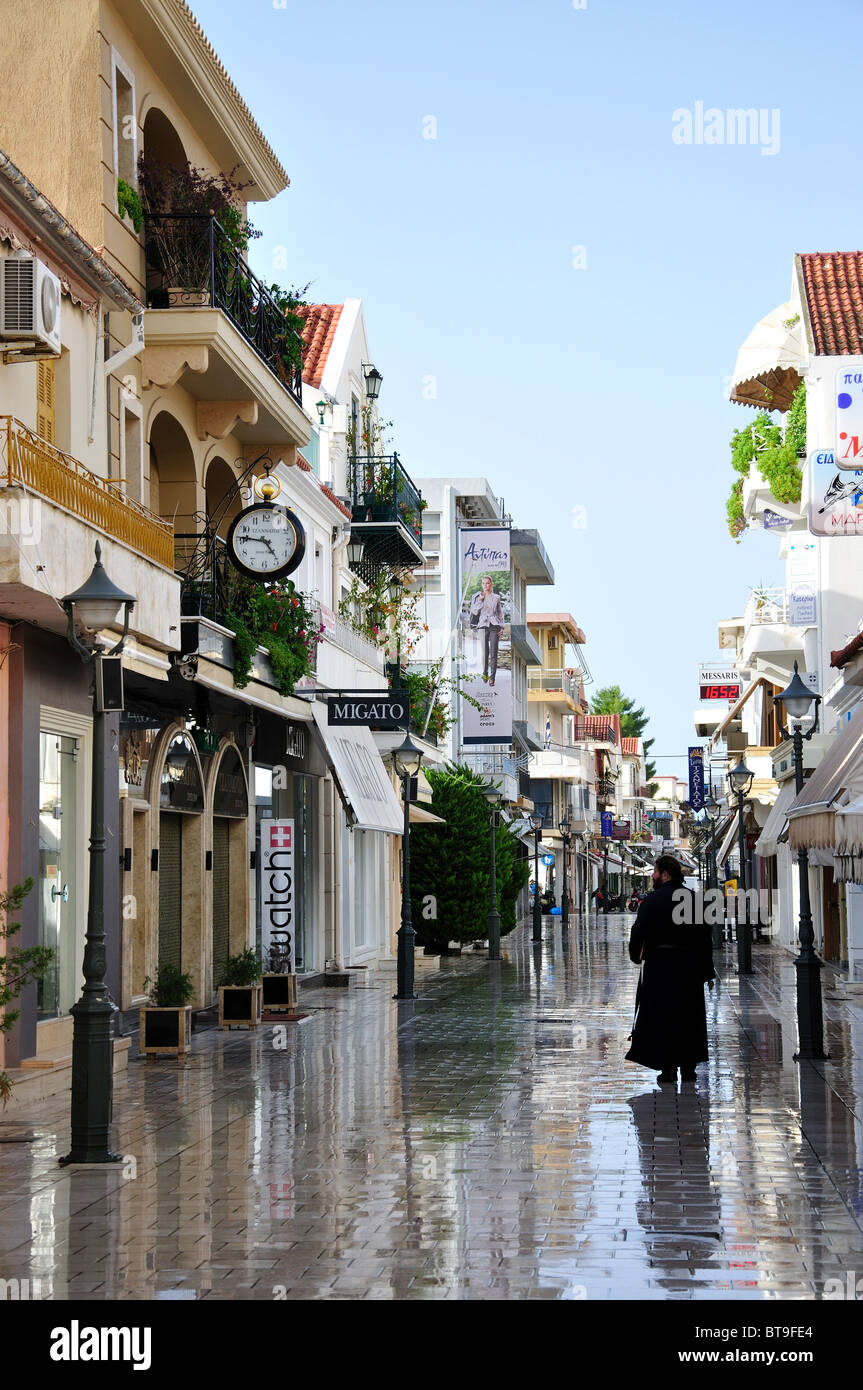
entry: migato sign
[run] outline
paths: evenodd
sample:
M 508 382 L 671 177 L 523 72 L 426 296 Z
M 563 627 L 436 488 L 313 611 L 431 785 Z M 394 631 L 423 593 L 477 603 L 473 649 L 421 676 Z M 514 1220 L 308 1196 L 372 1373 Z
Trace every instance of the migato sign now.
M 333 726 L 365 726 L 372 729 L 390 729 L 394 727 L 407 727 L 410 710 L 409 693 L 402 691 L 393 691 L 388 694 L 378 696 L 373 694 L 329 697 L 327 701 L 328 713 L 328 725 Z

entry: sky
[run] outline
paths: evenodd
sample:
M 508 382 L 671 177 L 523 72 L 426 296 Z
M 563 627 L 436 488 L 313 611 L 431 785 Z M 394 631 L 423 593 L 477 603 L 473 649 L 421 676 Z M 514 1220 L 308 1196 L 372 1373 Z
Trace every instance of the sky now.
M 267 278 L 308 288 L 310 303 L 362 298 L 372 357 L 384 377 L 379 406 L 410 475 L 486 476 L 518 526 L 538 529 L 555 568 L 556 586 L 529 590 L 531 611 L 571 611 L 584 631 L 594 690 L 613 683 L 647 709 L 659 773 L 685 773 L 700 662 L 718 658 L 717 620 L 742 612 L 750 585 L 783 583 L 776 538 L 754 530 L 736 544 L 728 534 L 724 506 L 732 481 L 728 439 L 753 413 L 726 400 L 737 351 L 757 320 L 788 298 L 795 252 L 854 250 L 861 245 L 859 86 L 848 61 L 863 41 L 860 0 L 653 0 L 446 0 L 435 5 L 389 0 L 191 0 L 191 7 L 291 178 L 287 191 L 250 211 L 263 236 L 253 244 L 252 265 Z M 709 133 L 726 135 L 725 111 L 737 107 L 764 112 L 753 143 L 706 142 L 695 121 L 696 103 L 724 114 Z

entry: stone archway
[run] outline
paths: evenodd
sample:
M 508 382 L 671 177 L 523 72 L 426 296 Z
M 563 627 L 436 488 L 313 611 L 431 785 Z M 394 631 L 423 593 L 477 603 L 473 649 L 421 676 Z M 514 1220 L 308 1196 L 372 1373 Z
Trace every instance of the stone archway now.
M 186 432 L 174 416 L 163 409 L 153 420 L 150 430 L 150 507 L 154 512 L 173 523 L 178 540 L 184 536 L 195 535 L 199 531 L 204 499 L 203 490 L 198 483 L 195 454 Z
M 183 168 L 189 161 L 182 142 L 173 124 L 165 113 L 154 105 L 148 110 L 143 122 L 143 153 L 145 161 L 168 166 Z

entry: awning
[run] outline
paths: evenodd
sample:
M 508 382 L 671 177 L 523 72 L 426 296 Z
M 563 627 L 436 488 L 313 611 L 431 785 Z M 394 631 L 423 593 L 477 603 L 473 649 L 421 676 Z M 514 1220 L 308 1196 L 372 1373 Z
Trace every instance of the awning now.
M 713 747 L 721 737 L 728 726 L 738 715 L 751 696 L 760 685 L 773 685 L 763 676 L 759 676 L 753 681 L 726 714 L 711 736 L 707 747 Z
M 804 357 L 798 314 L 789 301 L 773 310 L 756 324 L 739 351 L 732 378 L 730 398 L 733 402 L 761 409 L 787 411 L 802 376 Z
M 788 839 L 792 849 L 809 848 L 832 849 L 837 846 L 836 812 L 847 808 L 863 794 L 863 706 L 858 706 L 847 724 L 835 738 L 822 760 L 791 805 L 788 812 L 789 826 Z
M 376 830 L 392 834 L 403 834 L 403 810 L 368 728 L 364 726 L 340 727 L 327 725 L 327 707 L 318 701 L 312 705 L 312 712 L 328 758 L 344 799 L 353 813 L 355 829 Z
M 730 822 L 717 854 L 717 864 L 720 865 L 724 864 L 736 842 L 739 818 L 739 814 L 735 811 Z
M 409 822 L 412 824 L 430 824 L 441 825 L 446 824 L 445 820 L 419 805 L 415 803 L 411 803 L 409 810 Z
M 770 857 L 777 854 L 781 839 L 786 834 L 788 822 L 787 812 L 796 796 L 794 780 L 787 780 L 780 789 L 778 795 L 755 847 L 755 853 L 761 857 Z

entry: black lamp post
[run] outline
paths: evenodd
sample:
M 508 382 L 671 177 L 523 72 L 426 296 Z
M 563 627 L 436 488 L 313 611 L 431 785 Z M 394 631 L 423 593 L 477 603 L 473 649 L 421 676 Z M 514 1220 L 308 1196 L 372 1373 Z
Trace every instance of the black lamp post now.
M 741 900 L 739 893 L 737 899 L 737 940 L 738 976 L 753 974 L 751 959 L 751 931 L 749 916 L 748 900 L 746 896 L 747 885 L 746 862 L 746 841 L 744 819 L 744 800 L 751 788 L 754 772 L 746 766 L 742 753 L 740 761 L 728 774 L 730 784 L 737 797 L 738 821 L 738 842 L 740 862 L 740 878 L 739 885 L 743 890 L 742 902 L 743 906 L 742 915 L 740 910 Z
M 706 860 L 708 875 L 708 886 L 712 889 L 718 888 L 718 878 L 716 862 L 716 849 L 715 838 L 717 825 L 721 812 L 719 804 L 712 795 L 712 787 L 704 801 L 704 810 L 706 815 L 710 833 L 706 852 Z M 714 948 L 719 950 L 722 946 L 724 937 L 723 925 L 714 908 L 712 934 Z
M 540 814 L 534 812 L 529 819 L 534 832 L 535 841 L 534 852 L 535 869 L 534 876 L 534 892 L 532 942 L 540 942 L 542 938 L 541 925 L 541 909 L 539 885 L 539 849 L 543 819 Z
M 592 838 L 591 832 L 587 829 L 581 831 L 581 838 L 584 846 L 585 860 L 585 869 L 583 899 L 583 908 L 585 924 L 587 924 L 589 916 L 590 886 L 590 846 Z
M 418 774 L 423 754 L 407 734 L 404 741 L 394 752 L 394 766 L 402 781 L 404 815 L 403 832 L 401 927 L 397 934 L 397 994 L 393 997 L 397 1000 L 410 1000 L 415 998 L 414 986 L 415 946 L 416 934 L 412 926 L 410 892 L 410 833 L 409 824 L 411 779 Z
M 823 1045 L 824 1036 L 821 973 L 823 966 L 814 949 L 814 930 L 810 904 L 808 850 L 802 846 L 797 853 L 800 891 L 799 955 L 795 958 L 799 1047 L 795 1059 L 827 1060 L 828 1056 Z M 801 681 L 796 660 L 793 675 L 788 687 L 774 698 L 778 727 L 783 739 L 792 738 L 795 776 L 795 790 L 799 794 L 803 787 L 803 739 L 810 739 L 817 729 L 820 699 Z M 808 716 L 813 699 L 815 707 L 811 726 L 804 734 L 801 721 Z M 779 711 L 780 701 L 793 728 L 791 733 L 783 723 Z
M 134 597 L 112 584 L 101 563 L 101 544 L 96 542 L 94 568 L 84 584 L 61 601 L 67 616 L 67 640 L 83 662 L 93 666 L 93 739 L 88 913 L 83 964 L 84 983 L 81 997 L 74 1006 L 71 1111 L 71 1149 L 60 1164 L 118 1162 L 121 1157 L 109 1149 L 109 1136 L 112 1119 L 113 1077 L 112 1015 L 116 1006 L 110 1001 L 105 981 L 106 961 L 104 901 L 105 807 L 105 658 L 119 657 L 125 644 Z M 122 638 L 104 654 L 98 647 L 95 637 L 82 642 L 77 633 L 78 624 L 94 634 L 116 621 L 121 605 L 125 611 Z M 108 703 L 111 708 L 122 707 L 121 688 Z M 119 934 L 117 918 L 111 924 Z
M 496 834 L 499 822 L 499 806 L 503 795 L 497 787 L 490 785 L 484 792 L 490 808 L 491 846 L 490 864 L 491 868 L 489 926 L 488 937 L 489 941 L 488 958 L 492 960 L 500 960 L 500 920 L 496 881 Z
M 559 830 L 561 834 L 563 843 L 563 876 L 562 899 L 562 930 L 568 930 L 569 922 L 568 867 L 568 861 L 570 840 L 571 822 L 568 811 L 559 823 Z

